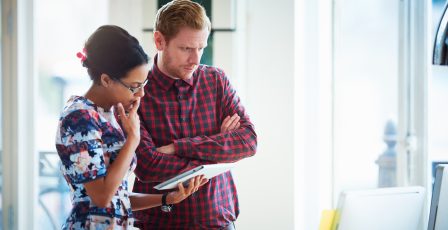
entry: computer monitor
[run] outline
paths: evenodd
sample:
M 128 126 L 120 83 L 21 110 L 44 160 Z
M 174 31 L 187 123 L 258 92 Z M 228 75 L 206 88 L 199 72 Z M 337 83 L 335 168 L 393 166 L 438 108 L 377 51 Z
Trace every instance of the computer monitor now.
M 341 193 L 338 202 L 336 219 L 333 230 L 417 230 L 420 222 L 424 201 L 424 187 L 402 187 L 384 188 L 353 191 L 345 191 Z
M 444 230 L 448 229 L 448 165 L 438 165 L 436 169 L 436 173 L 434 182 L 431 202 L 429 219 L 428 226 L 428 230 Z

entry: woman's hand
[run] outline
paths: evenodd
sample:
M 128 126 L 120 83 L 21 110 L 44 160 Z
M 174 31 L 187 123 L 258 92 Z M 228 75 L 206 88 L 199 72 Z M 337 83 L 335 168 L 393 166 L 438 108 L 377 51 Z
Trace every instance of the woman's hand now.
M 137 113 L 137 110 L 140 104 L 140 98 L 138 98 L 132 105 L 132 107 L 127 115 L 122 104 L 118 103 L 117 107 L 118 111 L 118 115 L 120 119 L 122 127 L 127 136 L 128 139 L 133 139 L 137 141 L 138 143 L 140 140 L 140 121 L 139 117 Z
M 209 180 L 202 175 L 201 175 L 190 179 L 188 183 L 188 187 L 184 188 L 183 184 L 181 183 L 178 184 L 178 191 L 170 192 L 167 196 L 167 204 L 175 204 L 180 202 L 185 199 L 193 193 L 197 191 L 200 187 L 209 181 Z

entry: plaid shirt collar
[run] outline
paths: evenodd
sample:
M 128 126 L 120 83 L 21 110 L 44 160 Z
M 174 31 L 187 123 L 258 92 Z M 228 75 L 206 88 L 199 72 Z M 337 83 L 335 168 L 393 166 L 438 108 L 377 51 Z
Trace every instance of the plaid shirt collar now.
M 196 74 L 197 76 L 197 69 L 193 74 L 193 76 L 188 79 L 184 80 L 185 79 L 174 79 L 170 77 L 164 73 L 158 68 L 157 64 L 157 60 L 158 56 L 156 55 L 154 58 L 153 68 L 149 71 L 149 75 L 152 75 L 154 80 L 157 84 L 161 86 L 161 88 L 165 91 L 169 90 L 176 82 L 177 81 L 182 81 L 191 86 L 193 85 L 193 79 Z

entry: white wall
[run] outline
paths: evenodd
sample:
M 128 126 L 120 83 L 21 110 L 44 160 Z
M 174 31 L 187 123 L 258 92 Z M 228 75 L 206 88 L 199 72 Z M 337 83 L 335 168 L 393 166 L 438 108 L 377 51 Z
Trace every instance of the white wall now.
M 241 213 L 237 222 L 237 228 L 242 230 L 261 229 L 294 229 L 294 128 L 293 124 L 294 110 L 294 0 L 247 0 L 245 5 L 239 0 L 238 7 L 245 7 L 245 15 L 238 15 L 246 18 L 237 20 L 243 20 L 247 22 L 242 29 L 240 24 L 237 30 L 245 30 L 243 50 L 245 57 L 245 74 L 235 78 L 244 78 L 244 89 L 240 88 L 244 95 L 243 101 L 254 123 L 258 136 L 258 150 L 255 156 L 242 162 L 234 171 L 240 199 Z
M 109 0 L 109 18 L 110 24 L 117 25 L 127 30 L 130 34 L 134 36 L 141 42 L 143 42 L 143 35 L 142 31 L 144 19 L 144 15 L 147 13 L 142 10 L 142 5 L 148 1 L 142 0 L 134 0 L 130 1 L 116 0 Z M 148 43 L 153 41 L 144 41 Z M 153 15 L 148 13 L 148 15 Z
M 295 11 L 295 37 L 294 44 L 295 50 L 294 69 L 295 73 L 294 102 L 294 115 L 295 133 L 294 144 L 295 175 L 294 179 L 295 187 L 295 199 L 294 214 L 295 229 L 317 229 L 319 224 L 322 210 L 331 209 L 334 202 L 332 198 L 333 189 L 332 144 L 332 96 L 333 92 L 332 83 L 332 0 L 296 0 L 294 5 Z
M 247 0 L 245 5 L 239 2 L 239 7 L 244 7 L 245 33 L 243 44 L 246 59 L 245 74 L 236 76 L 244 79 L 244 100 L 256 128 L 259 139 L 258 152 L 256 156 L 243 162 L 235 171 L 241 206 L 241 214 L 237 222 L 237 228 L 245 230 L 256 229 L 291 229 L 310 230 L 318 228 L 322 209 L 332 209 L 332 194 L 333 190 L 332 177 L 332 108 L 331 104 L 332 90 L 332 35 L 331 0 L 282 0 L 278 1 L 260 0 Z

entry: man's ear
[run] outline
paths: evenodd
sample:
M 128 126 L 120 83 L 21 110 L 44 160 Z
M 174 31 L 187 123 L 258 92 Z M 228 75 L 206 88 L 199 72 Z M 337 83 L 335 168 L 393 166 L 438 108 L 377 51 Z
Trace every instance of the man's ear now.
M 164 36 L 161 32 L 157 31 L 155 31 L 154 34 L 154 39 L 156 47 L 158 51 L 163 51 L 166 45 L 166 41 Z
M 103 73 L 100 77 L 101 85 L 105 87 L 109 87 L 112 83 L 113 79 L 108 75 Z

